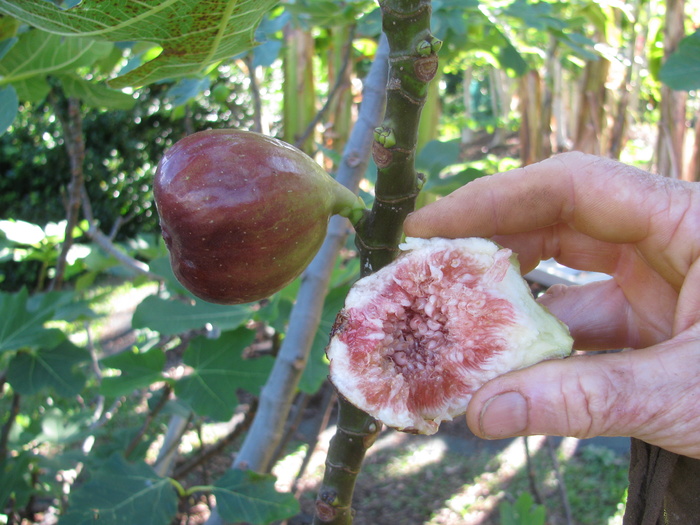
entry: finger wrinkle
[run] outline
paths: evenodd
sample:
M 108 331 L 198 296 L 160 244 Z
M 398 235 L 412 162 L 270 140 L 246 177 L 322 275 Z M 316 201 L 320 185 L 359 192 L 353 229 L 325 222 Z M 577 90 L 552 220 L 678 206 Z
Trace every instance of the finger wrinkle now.
M 663 257 L 667 264 L 676 274 L 674 282 L 680 286 L 692 265 L 700 256 L 700 244 L 697 240 L 697 233 L 700 229 L 700 204 L 697 200 L 698 192 L 688 189 L 680 194 L 684 202 L 679 204 L 676 199 L 671 199 L 667 207 L 667 215 L 675 209 L 681 208 L 681 212 L 675 216 L 667 217 L 667 221 L 670 225 L 670 230 L 664 234 L 668 237 L 662 251 Z M 673 254 L 683 254 L 684 256 L 674 258 Z
M 584 414 L 581 414 L 576 411 L 570 410 L 566 401 L 567 397 L 566 392 L 562 392 L 567 417 L 568 433 L 573 436 L 582 439 L 591 436 L 594 429 L 594 416 L 591 407 L 590 394 L 584 387 L 581 376 L 577 376 L 575 386 L 576 395 L 583 399 Z M 581 425 L 585 420 L 585 424 Z M 574 420 L 572 423 L 572 417 Z
M 566 175 L 566 180 L 568 188 L 568 198 L 561 203 L 559 214 L 561 220 L 571 225 L 575 216 L 575 212 L 577 204 L 577 174 L 573 172 L 570 165 L 564 161 L 564 156 L 560 155 L 553 158 L 562 166 L 563 171 Z M 572 157 L 577 156 L 577 152 L 573 152 Z

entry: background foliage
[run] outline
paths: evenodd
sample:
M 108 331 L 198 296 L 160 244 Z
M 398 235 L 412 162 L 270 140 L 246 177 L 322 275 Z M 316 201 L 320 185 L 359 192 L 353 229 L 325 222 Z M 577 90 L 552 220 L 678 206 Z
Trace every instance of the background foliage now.
M 330 326 L 360 268 L 350 239 L 335 260 L 319 324 L 314 331 L 307 364 L 295 389 L 291 412 L 280 414 L 286 431 L 277 443 L 260 443 L 271 448 L 272 466 L 229 470 L 230 455 L 239 451 L 258 409 L 259 400 L 289 329 L 290 312 L 298 307 L 299 281 L 259 304 L 223 307 L 196 300 L 175 281 L 159 234 L 150 181 L 162 152 L 182 136 L 203 129 L 228 127 L 257 130 L 296 143 L 332 173 L 342 168 L 341 158 L 368 86 L 363 85 L 377 52 L 381 30 L 380 9 L 370 0 L 235 1 L 151 0 L 125 5 L 119 1 L 48 2 L 0 0 L 0 199 L 0 516 L 4 523 L 135 523 L 145 514 L 151 523 L 185 523 L 208 514 L 212 501 L 227 522 L 269 523 L 305 514 L 312 506 L 299 487 L 334 403 L 323 352 Z M 617 5 L 587 0 L 568 2 L 434 0 L 431 31 L 443 41 L 438 72 L 431 85 L 418 132 L 417 167 L 428 176 L 418 204 L 428 203 L 479 176 L 540 160 L 553 153 L 573 149 L 610 156 L 673 176 L 700 181 L 698 7 L 643 0 Z M 508 482 L 487 489 L 502 509 L 491 517 L 504 523 L 543 523 L 545 511 L 564 514 L 557 495 L 537 497 L 537 476 L 530 476 L 530 486 L 509 494 Z M 289 459 L 300 420 L 313 407 L 295 496 L 269 473 Z M 370 164 L 359 186 L 365 201 L 372 201 L 377 168 Z M 619 499 L 620 480 L 616 478 L 609 491 Z M 116 314 L 125 310 L 130 317 L 125 325 Z M 680 109 L 684 123 L 668 119 Z M 566 469 L 554 462 L 549 476 Z M 605 456 L 609 468 L 624 466 Z M 484 472 L 499 472 L 485 460 Z M 674 135 L 658 140 L 671 125 Z M 475 477 L 472 487 L 488 485 Z

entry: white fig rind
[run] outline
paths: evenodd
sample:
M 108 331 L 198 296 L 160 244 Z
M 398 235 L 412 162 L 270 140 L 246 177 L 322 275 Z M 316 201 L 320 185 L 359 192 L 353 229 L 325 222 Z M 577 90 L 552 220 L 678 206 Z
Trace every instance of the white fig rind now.
M 565 325 L 535 301 L 527 284 L 520 274 L 516 258 L 511 252 L 486 239 L 422 239 L 408 238 L 400 247 L 403 252 L 392 264 L 354 284 L 346 299 L 345 307 L 339 314 L 327 352 L 330 363 L 330 380 L 348 401 L 390 427 L 414 433 L 434 434 L 441 423 L 464 413 L 472 394 L 486 382 L 509 371 L 523 368 L 546 359 L 569 356 L 573 342 Z

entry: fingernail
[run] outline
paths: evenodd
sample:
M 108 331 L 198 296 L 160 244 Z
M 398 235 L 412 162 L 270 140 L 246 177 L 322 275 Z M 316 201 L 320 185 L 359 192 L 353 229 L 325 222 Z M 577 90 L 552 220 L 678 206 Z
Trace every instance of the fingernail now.
M 488 438 L 495 439 L 514 436 L 519 434 L 525 430 L 528 424 L 527 403 L 523 396 L 517 392 L 508 392 L 496 396 L 488 400 L 483 407 L 480 417 L 480 428 L 483 435 Z

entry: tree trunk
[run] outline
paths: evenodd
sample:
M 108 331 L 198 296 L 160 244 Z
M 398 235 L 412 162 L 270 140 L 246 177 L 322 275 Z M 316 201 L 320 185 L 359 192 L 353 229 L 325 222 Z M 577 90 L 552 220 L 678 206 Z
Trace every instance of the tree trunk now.
M 332 44 L 329 54 L 328 80 L 329 90 L 328 96 L 333 97 L 330 104 L 327 125 L 324 135 L 325 146 L 340 154 L 348 140 L 352 124 L 352 107 L 353 103 L 352 82 L 352 36 L 354 32 L 352 26 L 346 25 L 331 28 L 331 40 Z M 337 92 L 332 92 L 334 83 L 338 86 Z
M 700 182 L 700 108 L 696 112 L 695 116 L 694 139 L 693 150 L 689 160 L 687 175 L 688 174 L 687 180 Z
M 544 158 L 543 139 L 541 131 L 542 127 L 542 96 L 540 75 L 534 69 L 526 73 L 520 80 L 520 102 L 521 110 L 520 147 L 521 164 L 525 166 L 536 162 Z
M 291 144 L 296 144 L 308 154 L 313 150 L 314 144 L 313 132 L 302 144 L 298 144 L 298 139 L 316 114 L 316 102 L 313 65 L 314 47 L 314 40 L 310 33 L 306 32 L 301 29 L 287 26 L 285 33 L 284 87 L 283 118 L 284 130 L 282 139 Z
M 597 60 L 587 62 L 582 80 L 583 84 L 577 110 L 578 119 L 575 136 L 574 149 L 582 152 L 600 155 L 606 149 L 604 145 L 606 124 L 605 119 L 605 106 L 607 102 L 606 91 L 606 84 L 610 63 L 607 59 L 601 57 Z
M 660 116 L 656 149 L 656 169 L 659 173 L 675 178 L 683 178 L 683 150 L 686 126 L 686 108 L 687 92 L 675 91 L 662 84 L 661 91 Z M 680 41 L 684 35 L 684 0 L 666 0 L 666 22 L 664 32 L 664 52 L 665 60 L 676 50 Z

